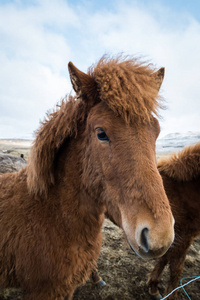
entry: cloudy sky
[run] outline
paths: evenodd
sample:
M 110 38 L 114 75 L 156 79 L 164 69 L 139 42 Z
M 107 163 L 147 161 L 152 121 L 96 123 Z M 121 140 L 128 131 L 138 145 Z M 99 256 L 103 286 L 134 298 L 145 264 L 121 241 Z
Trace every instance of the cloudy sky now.
M 160 121 L 162 130 L 161 137 L 168 133 L 193 131 L 200 132 L 200 1 L 190 0 L 176 0 L 172 1 L 158 0 L 69 0 L 0 0 L 0 138 L 32 138 L 35 131 L 44 117 L 47 110 L 54 107 L 61 98 L 72 91 L 67 68 L 67 64 L 70 60 L 80 69 L 86 72 L 89 66 L 97 61 L 105 53 L 112 55 L 123 52 L 125 54 L 141 56 L 150 61 L 158 68 L 164 66 L 166 71 L 164 81 L 161 92 L 166 101 L 167 110 L 160 112 L 164 119 Z

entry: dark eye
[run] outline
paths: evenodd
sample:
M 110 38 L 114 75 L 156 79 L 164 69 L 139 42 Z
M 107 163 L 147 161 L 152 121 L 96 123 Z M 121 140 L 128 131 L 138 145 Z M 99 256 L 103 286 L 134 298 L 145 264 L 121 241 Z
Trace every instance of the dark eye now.
M 97 133 L 97 138 L 102 141 L 109 141 L 109 139 L 105 132 L 102 128 L 98 128 L 96 129 Z

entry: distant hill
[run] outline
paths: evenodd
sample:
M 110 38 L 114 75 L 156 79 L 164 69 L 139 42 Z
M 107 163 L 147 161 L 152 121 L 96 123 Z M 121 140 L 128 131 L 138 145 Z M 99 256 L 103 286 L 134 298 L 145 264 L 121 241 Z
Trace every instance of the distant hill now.
M 23 154 L 26 159 L 27 159 L 29 152 L 31 146 L 33 141 L 32 140 L 22 139 L 0 139 L 0 153 L 9 154 L 16 155 L 14 156 L 20 157 L 21 154 Z
M 174 133 L 168 134 L 162 138 L 158 139 L 156 144 L 156 148 L 157 152 L 176 152 L 180 150 L 186 146 L 200 142 L 200 132 L 192 132 L 190 131 L 186 133 Z

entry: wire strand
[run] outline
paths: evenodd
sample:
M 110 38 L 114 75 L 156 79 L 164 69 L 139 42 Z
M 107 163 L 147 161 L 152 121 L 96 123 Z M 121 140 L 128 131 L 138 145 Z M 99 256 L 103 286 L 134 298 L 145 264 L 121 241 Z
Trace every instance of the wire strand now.
M 181 278 L 181 282 L 180 280 L 181 285 L 175 289 L 163 298 L 160 299 L 163 300 L 167 298 L 177 290 L 182 288 L 188 298 L 188 299 L 192 300 L 191 299 L 185 290 L 184 287 L 185 286 L 191 283 L 192 282 L 197 280 L 200 279 L 200 276 L 195 276 L 191 277 L 186 277 L 182 279 Z M 193 278 L 193 279 L 186 283 L 182 285 L 182 280 L 186 279 L 190 279 L 188 278 Z
M 191 299 L 186 291 L 183 286 L 182 281 L 186 279 L 190 279 L 195 278 L 195 280 L 200 279 L 200 276 L 193 276 L 191 277 L 185 277 L 180 280 L 180 283 L 182 288 L 189 300 L 191 300 Z

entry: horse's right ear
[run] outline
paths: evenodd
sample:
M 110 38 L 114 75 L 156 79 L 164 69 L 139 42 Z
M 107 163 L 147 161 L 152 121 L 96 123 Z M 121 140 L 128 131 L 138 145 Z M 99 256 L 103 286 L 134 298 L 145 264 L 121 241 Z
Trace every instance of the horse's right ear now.
M 77 96 L 87 95 L 92 93 L 92 92 L 96 90 L 96 83 L 93 77 L 81 71 L 77 68 L 74 66 L 72 62 L 69 62 L 68 66 L 70 77 L 71 82 L 74 90 L 76 92 Z

